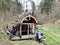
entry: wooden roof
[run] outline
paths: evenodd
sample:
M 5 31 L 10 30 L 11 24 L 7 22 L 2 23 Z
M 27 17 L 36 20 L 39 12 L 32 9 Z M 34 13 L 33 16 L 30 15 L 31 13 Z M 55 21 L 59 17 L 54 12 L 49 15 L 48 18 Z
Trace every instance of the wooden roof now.
M 21 15 L 19 19 L 15 21 L 22 23 L 22 22 L 25 18 L 30 17 L 34 18 L 36 21 L 37 24 L 38 22 L 36 18 L 37 17 L 32 16 L 30 13 L 28 14 Z
M 29 12 L 28 14 L 21 15 L 19 19 L 12 23 L 15 24 L 24 24 L 22 23 L 24 20 L 25 19 L 28 17 L 31 17 L 37 22 L 33 24 L 44 24 L 42 22 L 38 22 L 36 18 L 37 17 L 32 16 Z
M 32 15 L 30 14 L 23 14 L 25 15 L 21 15 L 19 19 L 20 23 L 21 22 L 23 18 L 29 15 Z

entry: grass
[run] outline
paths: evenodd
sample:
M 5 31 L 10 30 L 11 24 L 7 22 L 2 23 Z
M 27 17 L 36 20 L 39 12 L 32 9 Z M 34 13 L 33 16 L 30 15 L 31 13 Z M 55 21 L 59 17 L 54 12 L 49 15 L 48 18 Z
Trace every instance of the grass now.
M 40 45 L 39 43 L 34 40 L 25 40 L 13 41 L 9 40 L 9 35 L 6 34 L 4 30 L 0 30 L 0 45 L 3 43 L 3 45 Z M 44 44 L 40 44 L 42 45 Z
M 59 25 L 49 24 L 51 25 L 46 25 L 48 29 L 52 31 L 57 34 L 60 34 L 60 25 Z
M 51 45 L 60 45 L 60 37 L 58 37 L 50 32 L 43 29 L 43 27 L 47 27 L 48 29 L 48 30 L 52 31 L 57 34 L 60 34 L 60 25 L 48 24 L 50 25 L 47 24 L 45 25 L 40 25 L 38 26 L 39 28 L 40 33 L 44 33 L 46 37 L 46 38 L 45 42 Z
M 49 32 L 44 30 L 40 30 L 39 29 L 40 33 L 44 33 L 46 37 L 45 43 L 52 45 L 60 45 L 60 38 L 58 37 L 57 37 Z
M 21 45 L 40 45 L 39 43 L 34 40 L 22 40 L 20 41 L 13 41 L 15 42 L 11 41 L 15 44 L 18 45 L 20 44 Z M 42 45 L 44 44 L 40 44 Z
M 2 31 L 0 28 L 0 45 L 13 45 L 10 41 L 8 36 L 5 32 L 5 30 L 4 32 L 2 28 Z
M 9 38 L 7 35 L 3 30 L 0 31 L 0 41 L 2 41 L 5 42 L 7 45 L 44 45 L 44 44 L 39 44 L 38 42 L 35 41 L 35 40 L 20 40 L 20 41 L 11 41 L 11 40 L 9 40 Z M 52 34 L 49 31 L 46 31 L 47 30 L 39 29 L 40 33 L 44 33 L 46 38 L 45 38 L 45 41 L 44 41 L 46 44 L 49 44 L 49 45 L 60 45 L 60 38 Z M 55 31 L 55 30 L 58 30 L 57 33 L 60 34 L 58 33 L 60 30 L 59 30 L 60 28 L 59 28 L 60 26 L 58 26 L 57 25 L 55 26 L 55 25 L 46 25 L 49 28 L 49 30 L 51 30 L 52 31 L 51 29 L 55 29 L 55 30 L 52 30 Z M 42 26 L 39 25 L 39 28 L 42 28 L 43 27 L 43 25 Z M 53 27 L 56 27 L 56 28 L 53 28 Z M 2 31 L 2 32 L 1 32 Z

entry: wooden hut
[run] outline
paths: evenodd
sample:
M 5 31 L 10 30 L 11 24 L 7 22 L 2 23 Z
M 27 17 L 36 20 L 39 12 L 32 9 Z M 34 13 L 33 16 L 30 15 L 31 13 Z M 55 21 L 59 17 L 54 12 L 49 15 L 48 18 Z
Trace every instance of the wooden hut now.
M 37 19 L 33 16 L 31 14 L 27 14 L 25 15 L 21 15 L 18 21 L 17 19 L 13 24 L 17 25 L 14 27 L 17 29 L 17 33 L 21 35 L 21 38 L 19 36 L 19 35 L 12 38 L 10 39 L 16 40 L 14 39 L 23 39 L 34 38 L 35 37 L 35 33 L 36 29 L 35 28 L 38 23 Z

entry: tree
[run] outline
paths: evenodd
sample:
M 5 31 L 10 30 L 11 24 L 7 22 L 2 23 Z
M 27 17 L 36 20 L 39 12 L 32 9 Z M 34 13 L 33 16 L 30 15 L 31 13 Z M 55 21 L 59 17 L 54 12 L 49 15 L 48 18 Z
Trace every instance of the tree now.
M 32 0 L 31 2 L 32 6 L 32 13 L 36 12 L 35 11 L 35 4 Z
M 0 10 L 1 8 L 0 12 L 1 11 L 9 10 L 11 5 L 11 0 L 0 0 Z
M 29 1 L 31 2 L 32 8 L 32 14 L 34 14 L 35 10 L 35 5 L 34 1 L 30 0 Z
M 6 11 L 9 11 L 10 9 L 11 4 L 12 0 L 0 0 L 0 14 L 1 22 L 4 22 L 2 21 L 4 16 L 6 15 Z
M 40 1 L 44 3 L 40 3 L 41 11 L 43 14 L 43 10 L 48 16 L 49 14 L 51 11 L 51 10 L 54 0 L 41 0 L 43 1 Z
M 22 5 L 19 1 L 17 4 L 17 13 L 20 14 L 22 13 Z
M 12 0 L 11 12 L 13 15 L 17 15 L 22 13 L 22 5 L 19 1 L 18 3 L 18 0 L 14 0 L 13 2 Z

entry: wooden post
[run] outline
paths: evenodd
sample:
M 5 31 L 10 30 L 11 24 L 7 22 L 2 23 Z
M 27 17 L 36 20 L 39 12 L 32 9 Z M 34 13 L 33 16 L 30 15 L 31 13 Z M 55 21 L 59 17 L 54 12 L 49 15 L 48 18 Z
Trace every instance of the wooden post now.
M 18 24 L 16 27 L 17 32 L 17 36 L 19 36 L 19 35 Z
M 34 35 L 35 31 L 35 25 L 33 23 L 33 31 L 32 29 Z
M 29 34 L 29 23 L 28 25 L 28 36 Z
M 22 29 L 21 31 L 22 25 L 20 23 L 20 37 L 22 34 Z

